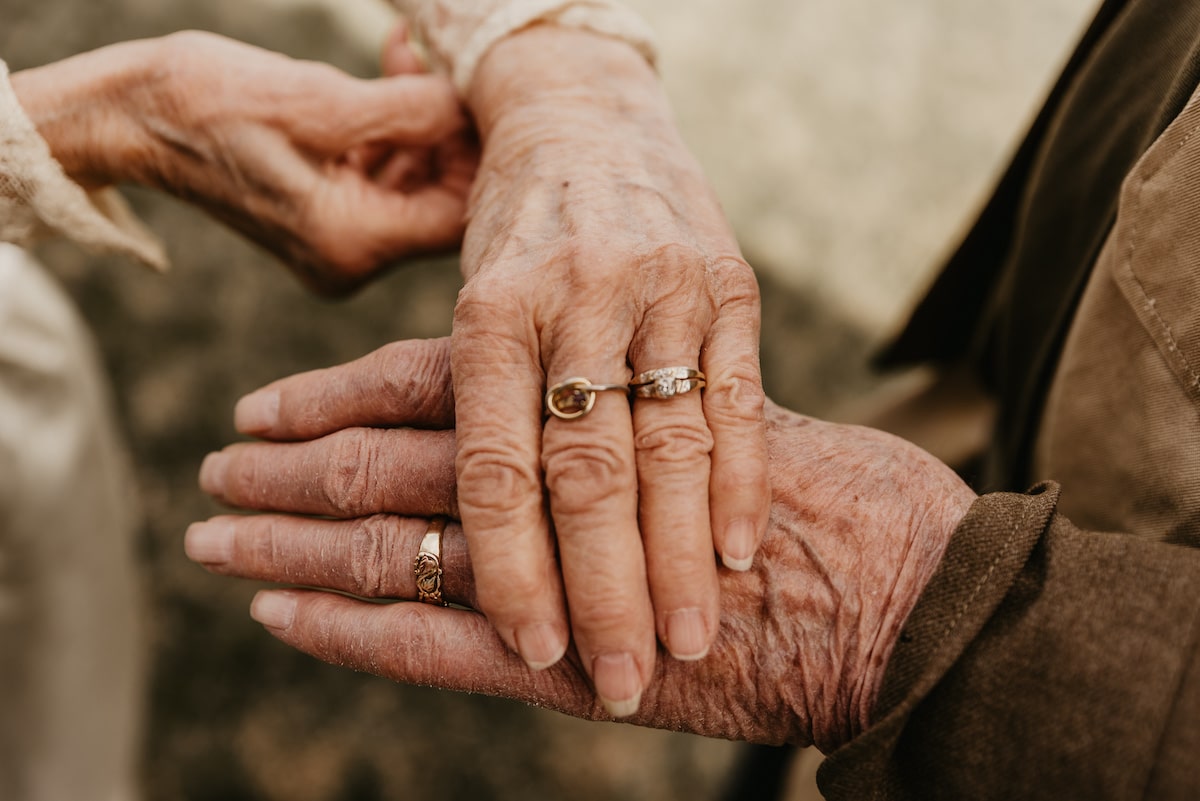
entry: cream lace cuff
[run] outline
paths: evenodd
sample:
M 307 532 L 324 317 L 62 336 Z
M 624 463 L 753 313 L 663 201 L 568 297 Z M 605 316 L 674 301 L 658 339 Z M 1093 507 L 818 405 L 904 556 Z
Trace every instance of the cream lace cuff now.
M 393 0 L 394 4 L 411 19 L 427 45 L 434 60 L 449 72 L 460 93 L 466 94 L 476 66 L 490 48 L 505 36 L 536 23 L 549 23 L 588 30 L 623 40 L 634 47 L 652 64 L 656 62 L 657 53 L 653 32 L 641 17 L 614 0 Z
M 9 81 L 7 65 L 0 59 L 0 240 L 26 246 L 47 235 L 56 234 L 69 238 L 90 249 L 120 253 L 158 270 L 166 269 L 168 262 L 163 246 L 138 220 L 120 195 L 113 188 L 90 193 L 68 178 L 20 105 Z

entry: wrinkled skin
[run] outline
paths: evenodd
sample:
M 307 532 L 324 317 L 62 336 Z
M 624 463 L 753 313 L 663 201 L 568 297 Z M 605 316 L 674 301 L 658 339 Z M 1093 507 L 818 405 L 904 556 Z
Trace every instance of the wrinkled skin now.
M 296 60 L 204 32 L 183 32 L 156 39 L 122 43 L 12 75 L 18 98 L 68 175 L 90 188 L 126 181 L 163 189 L 202 208 L 282 259 L 310 288 L 336 293 L 356 286 L 392 262 L 415 254 L 453 249 L 461 240 L 467 196 L 478 157 L 452 86 L 442 77 L 413 74 L 418 66 L 406 50 L 406 31 L 400 27 L 389 43 L 383 62 L 391 77 L 370 81 L 353 78 L 327 65 Z
M 757 284 L 702 173 L 680 139 L 658 79 L 641 55 L 623 42 L 577 30 L 536 26 L 498 42 L 480 63 L 467 98 L 480 130 L 484 152 L 471 199 L 463 253 L 464 286 L 455 310 L 452 359 L 458 440 L 457 465 L 460 513 L 474 560 L 479 603 L 506 643 L 537 668 L 555 663 L 573 638 L 582 665 L 613 714 L 632 712 L 654 669 L 657 638 L 676 659 L 702 659 L 718 632 L 719 598 L 714 551 L 730 566 L 745 570 L 766 527 L 768 504 L 762 387 L 757 365 L 759 317 Z M 578 375 L 597 383 L 622 384 L 643 371 L 672 366 L 697 368 L 707 373 L 707 389 L 666 400 L 640 400 L 631 406 L 616 392 L 599 393 L 594 411 L 579 420 L 543 419 L 543 395 L 549 386 Z
M 974 495 L 951 470 L 912 444 L 872 429 L 826 423 L 770 405 L 767 414 L 772 500 L 769 527 L 750 571 L 720 570 L 720 626 L 712 649 L 701 661 L 658 659 L 632 723 L 758 742 L 814 743 L 828 752 L 868 725 L 879 684 L 899 631 Z M 458 515 L 462 487 L 454 486 L 450 350 L 445 340 L 396 343 L 348 365 L 287 378 L 266 388 L 279 399 L 272 436 L 294 443 L 238 443 L 209 458 L 202 469 L 201 486 L 228 504 L 277 513 L 254 516 L 221 516 L 188 529 L 187 554 L 217 573 L 347 592 L 365 598 L 416 598 L 412 562 L 431 514 Z M 411 603 L 379 605 L 314 590 L 274 590 L 257 596 L 251 613 L 282 641 L 324 660 L 401 681 L 509 697 L 587 718 L 608 719 L 612 712 L 594 695 L 576 649 L 554 667 L 535 672 L 512 653 L 478 609 L 479 591 L 472 571 L 473 553 L 458 524 L 451 523 L 443 538 L 444 592 L 462 610 Z
M 614 39 L 552 26 L 535 26 L 497 42 L 480 63 L 466 99 L 483 139 L 483 162 L 468 205 L 466 194 L 474 163 L 454 94 L 444 79 L 410 74 L 371 83 L 199 32 L 118 45 L 14 76 L 17 93 L 68 173 L 90 187 L 126 180 L 159 187 L 193 202 L 281 257 L 311 287 L 333 292 L 353 287 L 396 258 L 457 244 L 467 212 L 463 260 L 465 283 L 455 314 L 453 367 L 462 517 L 477 567 L 479 603 L 506 643 L 535 668 L 560 660 L 572 635 L 583 665 L 614 714 L 633 712 L 655 666 L 657 636 L 677 659 L 701 659 L 716 637 L 719 600 L 714 550 L 730 568 L 747 569 L 766 526 L 768 507 L 763 393 L 757 367 L 758 289 L 710 189 L 677 133 L 658 79 L 636 50 Z M 618 384 L 649 368 L 698 367 L 709 376 L 705 392 L 630 406 L 606 392 L 588 418 L 542 424 L 542 396 L 547 386 L 574 374 Z M 241 409 L 249 432 L 269 430 L 270 400 Z

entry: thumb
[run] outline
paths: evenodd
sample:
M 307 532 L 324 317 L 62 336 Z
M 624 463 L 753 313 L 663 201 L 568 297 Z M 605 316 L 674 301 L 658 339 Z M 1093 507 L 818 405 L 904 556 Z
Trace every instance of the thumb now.
M 407 21 L 401 17 L 388 36 L 381 53 L 381 73 L 386 76 L 426 73 L 426 67 L 420 55 L 410 40 L 410 30 Z

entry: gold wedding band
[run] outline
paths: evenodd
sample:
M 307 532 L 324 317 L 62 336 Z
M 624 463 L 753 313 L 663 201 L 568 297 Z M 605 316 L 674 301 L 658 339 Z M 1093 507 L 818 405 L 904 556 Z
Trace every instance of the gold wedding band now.
M 550 387 L 545 396 L 545 407 L 549 414 L 564 420 L 580 419 L 591 411 L 595 403 L 596 393 L 603 391 L 621 391 L 627 394 L 631 388 L 624 384 L 592 384 L 588 379 L 581 377 L 571 377 Z
M 635 376 L 630 385 L 636 397 L 647 398 L 668 399 L 706 386 L 706 377 L 700 370 L 680 366 L 654 369 Z
M 440 606 L 448 606 L 447 602 L 443 599 L 442 590 L 443 570 L 441 562 L 441 540 L 448 520 L 442 516 L 435 516 L 430 522 L 413 563 L 413 567 L 419 601 Z

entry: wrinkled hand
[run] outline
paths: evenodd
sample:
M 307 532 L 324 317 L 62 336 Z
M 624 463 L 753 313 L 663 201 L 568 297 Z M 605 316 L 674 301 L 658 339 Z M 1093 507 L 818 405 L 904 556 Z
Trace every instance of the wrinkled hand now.
M 196 204 L 281 258 L 312 288 L 341 292 L 364 281 L 380 268 L 405 256 L 454 248 L 462 238 L 466 200 L 477 156 L 452 86 L 441 76 L 406 74 L 370 81 L 353 78 L 328 65 L 295 60 L 208 33 L 182 32 L 158 39 L 123 43 L 12 76 L 23 105 L 69 175 L 89 187 L 128 181 L 161 188 Z M 412 60 L 392 52 L 384 56 L 393 73 L 412 71 Z M 403 38 L 393 37 L 388 50 L 404 49 Z
M 632 712 L 654 669 L 657 636 L 676 659 L 702 659 L 717 635 L 719 603 L 716 551 L 730 568 L 746 570 L 766 525 L 768 506 L 763 398 L 757 356 L 759 317 L 757 286 L 709 186 L 676 131 L 654 71 L 625 43 L 579 31 L 539 25 L 498 43 L 480 63 L 468 97 L 483 139 L 483 157 L 472 197 L 463 254 L 465 284 L 455 311 L 452 360 L 457 422 L 459 506 L 474 562 L 479 605 L 507 644 L 537 668 L 556 663 L 573 637 L 583 668 L 612 712 Z M 590 415 L 570 421 L 542 417 L 546 388 L 574 376 L 618 386 L 644 371 L 677 365 L 705 371 L 708 388 L 667 400 L 638 399 L 631 406 L 619 392 L 600 392 Z
M 974 495 L 950 469 L 909 443 L 872 429 L 824 423 L 770 405 L 767 414 L 772 487 L 770 525 L 750 572 L 720 572 L 720 628 L 708 657 L 697 661 L 658 659 L 632 722 L 708 735 L 773 743 L 811 743 L 830 751 L 866 726 L 894 641 Z M 305 442 L 236 444 L 208 458 L 200 476 L 203 488 L 229 503 L 248 508 L 324 516 L 312 519 L 290 515 L 221 516 L 188 529 L 187 554 L 216 573 L 338 590 L 367 598 L 416 598 L 412 561 L 431 514 L 455 515 L 458 507 L 453 480 L 454 431 L 441 429 L 454 419 L 447 340 L 396 343 L 348 365 L 286 378 L 267 388 L 279 401 L 271 436 Z M 583 659 L 575 649 L 550 670 L 534 671 L 512 654 L 478 609 L 480 560 L 453 522 L 443 538 L 444 593 L 467 610 L 412 603 L 378 605 L 311 590 L 272 590 L 257 595 L 251 613 L 276 637 L 323 660 L 407 682 L 505 696 L 593 719 L 612 714 L 591 692 Z

